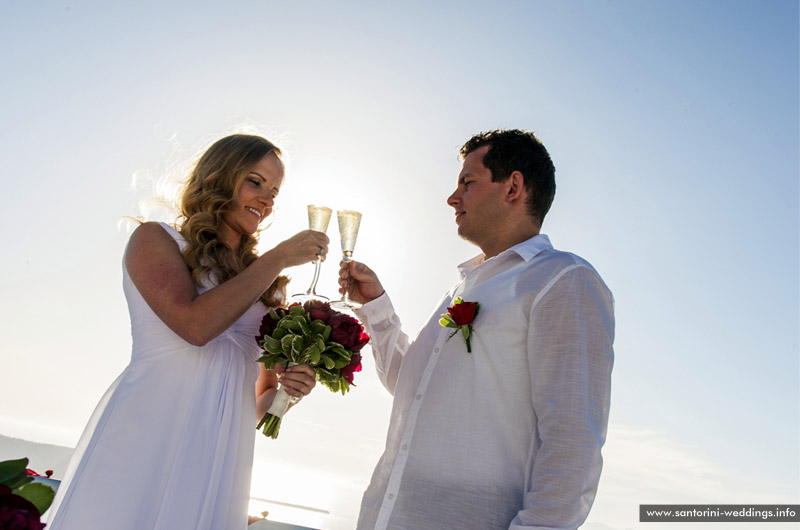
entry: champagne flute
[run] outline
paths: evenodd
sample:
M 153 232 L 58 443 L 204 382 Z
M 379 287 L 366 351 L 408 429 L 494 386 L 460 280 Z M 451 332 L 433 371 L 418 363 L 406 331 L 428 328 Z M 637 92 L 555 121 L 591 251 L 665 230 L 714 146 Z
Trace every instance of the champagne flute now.
M 349 210 L 338 210 L 337 214 L 341 246 L 343 254 L 343 260 L 348 263 L 351 261 L 357 237 L 362 215 L 360 212 Z M 341 299 L 330 304 L 335 308 L 350 309 L 356 309 L 362 305 L 354 301 L 350 300 L 347 288 L 345 287 L 344 293 Z
M 329 223 L 332 212 L 330 208 L 324 206 L 308 205 L 307 208 L 308 213 L 309 229 L 325 233 Z M 317 294 L 315 290 L 320 274 L 322 260 L 318 254 L 315 266 L 315 271 L 312 282 L 306 293 L 300 293 L 293 295 L 292 300 L 300 302 L 313 299 L 318 299 L 328 301 L 327 297 Z

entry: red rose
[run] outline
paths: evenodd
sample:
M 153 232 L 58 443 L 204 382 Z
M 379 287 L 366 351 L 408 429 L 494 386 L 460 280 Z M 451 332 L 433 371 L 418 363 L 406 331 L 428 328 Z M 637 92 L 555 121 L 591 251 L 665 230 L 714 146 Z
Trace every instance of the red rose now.
M 259 334 L 256 338 L 258 342 L 266 335 L 271 335 L 277 327 L 278 320 L 274 320 L 268 311 L 264 316 L 260 325 Z M 282 310 L 277 311 L 279 317 L 282 316 L 283 312 Z
M 329 303 L 324 302 L 320 300 L 310 300 L 304 303 L 303 306 L 304 310 L 309 314 L 311 318 L 319 320 L 327 324 L 334 311 L 330 307 Z
M 37 509 L 31 502 L 24 498 L 15 494 L 11 493 L 11 489 L 6 485 L 0 483 L 0 528 L 4 529 L 25 530 L 42 530 L 45 526 L 40 520 L 40 515 Z
M 447 308 L 447 310 L 453 321 L 459 326 L 471 324 L 475 319 L 478 303 L 479 302 L 467 302 L 465 301 Z
M 351 358 L 350 364 L 340 369 L 340 373 L 342 377 L 346 380 L 349 385 L 356 386 L 353 384 L 354 378 L 354 372 L 359 372 L 362 370 L 361 361 L 361 356 L 359 353 L 355 353 Z
M 361 350 L 369 341 L 369 335 L 362 331 L 357 342 L 351 349 L 352 351 L 356 352 Z M 363 330 L 363 325 L 362 328 Z
M 40 517 L 37 513 L 33 513 L 27 510 L 17 509 L 6 506 L 0 506 L 0 528 L 12 530 L 43 530 L 46 525 L 40 522 Z
M 330 318 L 328 323 L 332 328 L 330 340 L 337 342 L 349 350 L 354 351 L 358 351 L 365 345 L 368 340 L 368 336 L 364 333 L 363 326 L 354 318 L 345 314 L 336 312 Z

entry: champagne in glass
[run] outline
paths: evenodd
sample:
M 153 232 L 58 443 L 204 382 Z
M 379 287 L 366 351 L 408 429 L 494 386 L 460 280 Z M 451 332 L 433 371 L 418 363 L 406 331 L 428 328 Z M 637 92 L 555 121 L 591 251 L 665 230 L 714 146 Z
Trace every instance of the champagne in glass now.
M 325 233 L 329 223 L 332 212 L 330 208 L 323 206 L 307 205 L 309 229 Z M 319 299 L 327 301 L 329 298 L 316 294 L 315 289 L 319 278 L 322 260 L 318 257 L 316 261 L 314 277 L 310 286 L 306 293 L 300 293 L 292 296 L 293 300 L 300 302 L 312 299 Z
M 324 206 L 308 205 L 307 208 L 308 212 L 309 228 L 312 230 L 318 231 L 326 233 L 332 212 L 330 208 Z
M 361 220 L 362 214 L 356 211 L 346 210 L 338 210 L 337 214 L 343 258 L 344 262 L 349 262 L 352 258 L 355 245 Z M 360 307 L 358 303 L 350 300 L 347 288 L 346 287 L 342 298 L 331 305 L 338 307 L 352 309 Z

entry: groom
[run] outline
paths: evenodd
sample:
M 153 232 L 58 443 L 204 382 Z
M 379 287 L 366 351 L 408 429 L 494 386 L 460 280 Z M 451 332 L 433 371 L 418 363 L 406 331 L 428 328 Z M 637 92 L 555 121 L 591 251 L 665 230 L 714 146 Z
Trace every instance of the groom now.
M 394 397 L 386 447 L 364 495 L 358 525 L 358 530 L 493 529 L 575 529 L 584 522 L 594 499 L 602 464 L 601 449 L 606 435 L 613 354 L 614 323 L 612 294 L 589 263 L 574 254 L 555 250 L 540 228 L 555 195 L 554 166 L 545 148 L 532 133 L 518 130 L 497 130 L 473 136 L 461 149 L 463 164 L 454 193 L 446 200 L 454 210 L 459 235 L 480 248 L 481 254 L 459 266 L 461 281 L 449 290 L 417 338 L 410 343 L 376 274 L 363 263 L 341 264 L 340 283 L 348 286 L 351 298 L 364 304 L 357 313 L 368 327 L 380 379 Z

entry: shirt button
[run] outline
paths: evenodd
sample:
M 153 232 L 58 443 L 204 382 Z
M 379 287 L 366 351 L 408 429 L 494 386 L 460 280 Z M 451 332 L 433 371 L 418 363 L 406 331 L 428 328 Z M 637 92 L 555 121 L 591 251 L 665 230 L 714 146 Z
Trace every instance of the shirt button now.
M 389 494 L 388 497 L 389 500 L 393 499 L 394 495 L 393 494 Z
M 403 450 L 407 450 L 408 449 L 408 445 L 406 444 L 405 443 L 402 447 Z
M 439 352 L 439 348 L 438 347 L 434 349 L 434 352 L 437 353 Z
M 417 394 L 415 398 L 416 400 L 420 400 L 422 396 L 420 395 L 422 394 Z

